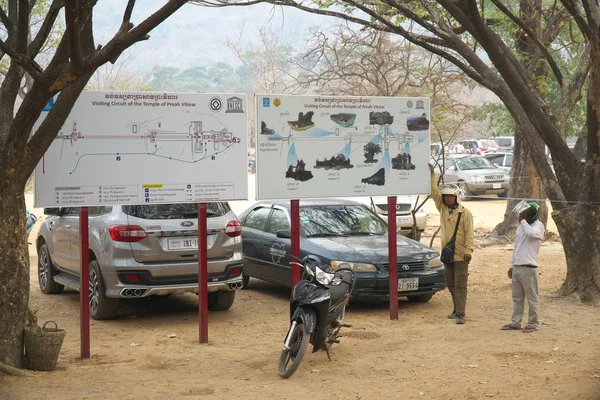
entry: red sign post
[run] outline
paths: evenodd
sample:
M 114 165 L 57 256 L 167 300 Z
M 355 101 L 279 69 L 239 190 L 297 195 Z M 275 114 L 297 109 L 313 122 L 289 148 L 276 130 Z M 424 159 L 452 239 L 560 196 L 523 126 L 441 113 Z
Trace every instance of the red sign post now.
M 390 316 L 390 320 L 398 320 L 398 286 L 397 263 L 397 237 L 396 214 L 396 210 L 397 200 L 396 196 L 388 196 L 388 241 L 389 265 L 388 269 L 389 273 L 389 294 Z
M 300 209 L 299 200 L 295 199 L 296 200 L 290 200 L 291 230 L 291 253 L 294 257 L 300 258 L 300 220 L 299 216 L 300 214 Z M 291 263 L 291 280 L 292 288 L 299 282 L 300 278 L 300 267 L 295 263 Z
M 80 344 L 81 358 L 90 358 L 90 326 L 89 303 L 89 287 L 90 283 L 89 278 L 89 266 L 90 262 L 89 257 L 89 234 L 88 207 L 81 207 L 79 210 L 79 223 L 80 245 L 80 334 Z M 102 279 L 99 275 L 96 279 Z
M 208 343 L 208 290 L 207 286 L 208 282 L 207 269 L 207 209 L 205 203 L 198 203 L 198 266 L 199 288 L 198 296 L 199 302 L 199 341 L 202 345 Z

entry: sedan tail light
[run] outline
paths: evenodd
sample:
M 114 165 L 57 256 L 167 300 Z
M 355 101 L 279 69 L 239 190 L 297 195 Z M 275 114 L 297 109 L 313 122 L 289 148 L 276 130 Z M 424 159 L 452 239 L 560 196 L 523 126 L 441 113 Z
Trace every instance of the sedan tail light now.
M 138 242 L 142 240 L 147 237 L 146 233 L 141 226 L 133 225 L 114 225 L 109 228 L 109 232 L 110 236 L 114 241 L 121 242 Z
M 230 237 L 236 237 L 241 235 L 242 231 L 242 226 L 240 222 L 236 220 L 232 220 L 227 223 L 225 230 L 225 234 Z

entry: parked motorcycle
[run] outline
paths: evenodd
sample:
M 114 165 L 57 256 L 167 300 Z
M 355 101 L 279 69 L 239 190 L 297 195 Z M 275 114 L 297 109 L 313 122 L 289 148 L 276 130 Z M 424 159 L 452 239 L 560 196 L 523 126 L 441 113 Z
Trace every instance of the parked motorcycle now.
M 303 271 L 302 278 L 293 289 L 290 302 L 291 324 L 285 339 L 279 362 L 279 375 L 283 378 L 288 378 L 296 371 L 303 358 L 309 343 L 313 345 L 313 352 L 324 350 L 331 361 L 330 347 L 334 343 L 340 343 L 338 338 L 341 327 L 351 327 L 344 322 L 345 308 L 349 301 L 356 279 L 355 273 L 351 270 L 346 268 L 334 269 L 309 257 L 300 260 L 292 256 L 295 261 L 290 262 L 300 266 Z

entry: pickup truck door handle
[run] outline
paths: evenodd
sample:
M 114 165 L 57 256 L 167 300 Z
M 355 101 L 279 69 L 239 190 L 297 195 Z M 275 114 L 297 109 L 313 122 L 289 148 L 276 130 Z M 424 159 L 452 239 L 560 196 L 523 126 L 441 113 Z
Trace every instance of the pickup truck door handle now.
M 66 228 L 70 228 L 70 226 L 71 225 L 67 224 L 63 226 Z

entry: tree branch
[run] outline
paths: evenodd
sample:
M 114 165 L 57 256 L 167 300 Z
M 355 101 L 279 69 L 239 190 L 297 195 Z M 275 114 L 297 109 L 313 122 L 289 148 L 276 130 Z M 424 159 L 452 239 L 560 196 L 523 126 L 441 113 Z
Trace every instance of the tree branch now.
M 14 26 L 12 22 L 4 10 L 3 7 L 0 7 L 0 20 L 4 25 L 9 35 L 14 32 Z
M 530 36 L 544 56 L 552 70 L 561 88 L 564 88 L 565 84 L 563 75 L 559 67 L 545 45 L 540 40 L 536 33 L 520 18 L 516 16 L 498 0 L 492 0 L 496 7 L 506 15 Z
M 162 7 L 137 26 L 126 33 L 118 33 L 101 49 L 86 58 L 86 68 L 95 68 L 107 62 L 112 60 L 130 46 L 135 43 L 149 38 L 148 33 L 185 4 L 187 3 L 187 0 L 170 0 Z
M 573 17 L 578 26 L 581 31 L 586 37 L 588 41 L 595 41 L 593 30 L 587 22 L 583 15 L 581 13 L 577 3 L 572 0 L 561 0 L 563 5 L 569 12 Z
M 7 54 L 14 62 L 18 64 L 28 73 L 33 77 L 37 79 L 41 76 L 42 70 L 40 66 L 36 63 L 31 61 L 30 59 L 25 56 L 18 53 L 4 42 L 0 38 L 0 50 Z
M 26 371 L 16 368 L 10 366 L 0 362 L 0 372 L 10 375 L 22 377 L 29 377 L 33 376 L 32 374 Z
M 30 59 L 35 59 L 35 58 L 46 41 L 50 34 L 53 26 L 57 18 L 62 7 L 63 1 L 61 0 L 53 0 L 50 6 L 42 24 L 34 39 L 32 41 L 28 46 L 27 55 Z
M 74 72 L 78 74 L 82 72 L 84 62 L 81 48 L 80 35 L 80 27 L 81 21 L 79 21 L 78 4 L 78 0 L 65 0 L 65 10 L 66 32 L 68 36 L 69 50 L 70 57 Z
M 581 55 L 578 57 L 579 63 L 575 72 L 571 80 L 571 85 L 564 90 L 561 103 L 559 107 L 557 107 L 557 118 L 563 126 L 570 113 L 577 102 L 582 96 L 582 89 L 586 82 L 591 66 L 591 50 L 589 44 L 581 51 Z
M 29 33 L 29 7 L 26 1 L 19 2 L 18 11 L 17 29 L 16 46 L 16 51 L 22 54 L 26 54 L 27 45 Z

